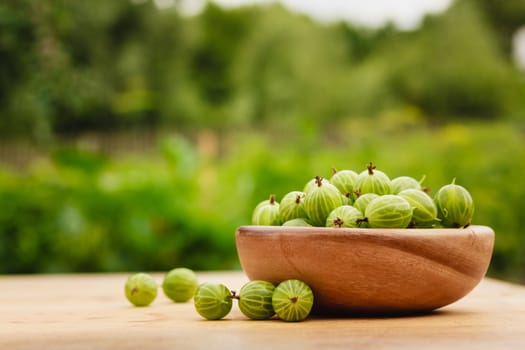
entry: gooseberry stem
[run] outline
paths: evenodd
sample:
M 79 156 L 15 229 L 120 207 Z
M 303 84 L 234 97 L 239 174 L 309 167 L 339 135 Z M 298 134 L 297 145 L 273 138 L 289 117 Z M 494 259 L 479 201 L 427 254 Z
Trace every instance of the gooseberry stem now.
M 360 228 L 361 224 L 361 223 L 366 222 L 368 222 L 368 218 L 366 216 L 365 218 L 361 218 L 356 220 L 356 223 Z
M 273 195 L 270 195 L 269 201 L 271 205 L 274 205 L 275 204 L 275 200 L 276 198 L 275 194 L 271 194 Z
M 370 175 L 373 175 L 374 174 L 373 170 L 376 169 L 376 166 L 374 165 L 373 164 L 371 161 L 367 167 L 369 176 Z
M 344 222 L 341 218 L 337 217 L 337 218 L 333 220 L 333 224 L 339 227 L 340 228 L 344 223 Z
M 320 176 L 316 176 L 315 179 L 315 183 L 316 183 L 318 187 L 321 187 L 322 186 L 322 182 L 323 178 Z

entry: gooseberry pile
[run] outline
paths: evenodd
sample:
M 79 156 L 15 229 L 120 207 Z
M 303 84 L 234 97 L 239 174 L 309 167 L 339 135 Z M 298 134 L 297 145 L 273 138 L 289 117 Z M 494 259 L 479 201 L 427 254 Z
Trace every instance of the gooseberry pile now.
M 333 175 L 328 179 L 316 176 L 304 185 L 303 191 L 295 190 L 285 194 L 279 204 L 274 194 L 269 199 L 261 202 L 254 209 L 252 215 L 252 224 L 268 226 L 308 226 L 342 228 L 458 228 L 470 226 L 474 211 L 474 203 L 471 195 L 465 188 L 455 183 L 455 179 L 449 184 L 442 186 L 432 198 L 429 194 L 429 189 L 422 186 L 425 176 L 419 181 L 409 176 L 402 176 L 392 179 L 371 162 L 359 173 L 352 170 L 333 170 Z
M 284 280 L 276 286 L 269 282 L 260 280 L 252 280 L 243 285 L 238 294 L 227 287 L 223 284 L 207 282 L 198 284 L 196 275 L 192 270 L 180 267 L 166 273 L 162 286 L 165 295 L 174 302 L 181 303 L 186 302 L 193 298 L 195 309 L 199 315 L 208 320 L 219 320 L 228 315 L 232 308 L 234 300 L 237 300 L 240 311 L 247 317 L 254 320 L 264 320 L 276 317 L 284 321 L 295 322 L 305 320 L 309 315 L 313 306 L 314 296 L 310 287 L 302 281 L 295 279 Z M 159 286 L 151 275 L 142 272 L 130 275 L 125 284 L 125 295 L 132 304 L 139 307 L 148 306 L 155 300 Z

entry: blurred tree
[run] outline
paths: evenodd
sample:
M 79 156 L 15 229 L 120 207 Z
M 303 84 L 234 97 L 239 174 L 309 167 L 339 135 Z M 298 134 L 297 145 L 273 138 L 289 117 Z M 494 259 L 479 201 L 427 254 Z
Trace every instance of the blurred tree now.
M 147 26 L 147 32 L 143 33 L 140 42 L 134 42 L 136 51 L 141 50 L 143 69 L 143 80 L 146 80 L 152 96 L 153 110 L 150 114 L 154 116 L 149 122 L 159 125 L 167 124 L 184 125 L 191 124 L 196 117 L 202 114 L 200 108 L 201 104 L 195 84 L 191 80 L 189 67 L 191 63 L 188 52 L 191 43 L 195 42 L 194 34 L 191 26 L 187 25 L 184 20 L 174 8 L 169 8 L 157 13 L 154 17 L 149 19 Z M 130 58 L 136 58 L 137 52 L 129 51 Z
M 512 50 L 512 38 L 516 31 L 521 27 L 525 26 L 525 1 L 521 0 L 478 0 L 479 5 L 480 7 L 498 38 L 499 45 L 505 54 L 510 58 Z
M 230 74 L 230 68 L 234 63 L 241 42 L 250 29 L 253 18 L 246 10 L 235 10 L 231 11 L 225 10 L 213 3 L 209 2 L 200 17 L 200 39 L 192 54 L 192 76 L 198 83 L 199 89 L 203 99 L 213 105 L 219 105 L 224 103 L 231 97 L 233 89 Z
M 352 61 L 359 62 L 364 61 L 380 47 L 397 35 L 398 31 L 395 26 L 391 23 L 377 29 L 355 26 L 347 22 L 339 22 L 334 25 L 334 30 L 341 32 L 343 42 L 346 48 L 348 56 Z
M 116 116 L 109 108 L 112 98 L 125 81 L 116 66 L 127 42 L 143 32 L 142 19 L 150 17 L 154 7 L 149 2 L 131 6 L 128 0 L 84 2 L 52 1 L 36 2 L 28 0 L 9 0 L 0 5 L 0 22 L 4 28 L 0 45 L 3 67 L 11 73 L 1 75 L 0 98 L 5 101 L 0 108 L 0 112 L 4 115 L 0 128 L 4 134 L 22 134 L 40 140 L 48 138 L 55 132 L 114 127 L 118 124 Z
M 225 9 L 209 2 L 199 16 L 183 17 L 175 7 L 159 9 L 153 0 L 134 1 L 128 0 L 56 1 L 4 0 L 0 4 L 0 134 L 6 137 L 28 137 L 41 141 L 51 140 L 55 134 L 82 132 L 86 130 L 105 130 L 173 125 L 186 128 L 224 128 L 260 125 L 296 128 L 303 131 L 329 129 L 333 123 L 352 116 L 381 114 L 385 110 L 413 105 L 427 114 L 444 118 L 460 115 L 476 118 L 497 117 L 521 110 L 523 97 L 519 95 L 525 88 L 517 80 L 509 59 L 500 48 L 508 46 L 509 33 L 522 23 L 522 2 L 512 0 L 499 2 L 458 0 L 443 14 L 427 18 L 420 29 L 409 32 L 400 31 L 390 24 L 378 29 L 367 29 L 345 24 L 320 24 L 305 16 L 291 13 L 282 6 L 275 4 Z
M 103 130 L 150 124 L 156 125 L 159 114 L 153 109 L 159 97 L 153 90 L 163 92 L 161 80 L 165 77 L 173 78 L 173 74 L 166 74 L 167 70 L 180 70 L 173 62 L 179 57 L 180 17 L 174 10 L 159 11 L 151 0 L 133 4 L 128 0 L 80 2 L 58 1 L 37 2 L 22 0 L 3 2 L 0 6 L 0 23 L 4 29 L 0 41 L 2 69 L 7 71 L 0 79 L 0 98 L 3 102 L 0 111 L 4 116 L 0 124 L 0 131 L 4 134 L 19 134 L 32 137 L 38 140 L 46 139 L 55 133 L 74 132 L 85 130 Z
M 250 124 L 271 126 L 272 125 L 301 127 L 301 123 L 308 123 L 312 121 L 319 126 L 322 122 L 331 120 L 342 115 L 341 109 L 346 109 L 347 92 L 344 87 L 347 75 L 347 59 L 341 33 L 329 27 L 321 27 L 310 19 L 304 16 L 292 15 L 280 5 L 275 4 L 260 9 L 253 30 L 244 42 L 235 63 L 233 74 L 235 81 L 236 93 L 232 111 L 238 120 L 243 120 Z
M 393 62 L 392 80 L 393 91 L 403 100 L 420 107 L 428 115 L 444 118 L 456 115 L 474 118 L 496 118 L 508 113 L 509 99 L 513 95 L 509 91 L 509 85 L 515 85 L 512 68 L 500 51 L 495 37 L 475 3 L 468 1 L 456 1 L 444 15 L 427 17 L 419 31 L 408 34 L 404 41 L 396 41 L 385 54 L 385 58 Z
M 37 41 L 30 15 L 31 11 L 31 2 L 10 0 L 0 3 L 0 112 L 2 116 L 0 120 L 0 132 L 5 135 L 10 133 L 19 134 L 24 134 L 31 123 L 31 108 L 27 108 L 27 104 L 18 107 L 19 113 L 15 115 L 9 112 L 9 109 L 16 109 L 16 99 L 37 102 L 35 97 L 27 94 L 22 88 L 24 82 L 30 78 L 32 71 L 28 68 L 35 64 L 37 54 L 35 45 Z
M 224 128 L 230 125 L 231 115 L 227 112 L 228 106 L 233 97 L 235 88 L 231 70 L 237 63 L 237 57 L 242 49 L 242 43 L 252 30 L 254 21 L 257 15 L 257 8 L 251 7 L 229 10 L 224 9 L 215 4 L 209 2 L 192 28 L 196 31 L 196 40 L 188 52 L 189 60 L 188 65 L 190 72 L 188 77 L 196 87 L 200 103 L 203 107 L 202 113 L 193 119 L 193 123 L 215 128 Z

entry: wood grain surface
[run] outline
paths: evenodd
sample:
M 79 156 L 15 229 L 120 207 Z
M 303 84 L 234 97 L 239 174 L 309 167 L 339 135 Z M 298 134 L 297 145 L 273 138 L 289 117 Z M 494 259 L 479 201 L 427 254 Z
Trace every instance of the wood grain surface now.
M 253 321 L 246 319 L 235 305 L 226 319 L 219 321 L 204 321 L 195 311 L 192 303 L 176 304 L 170 301 L 159 291 L 159 295 L 152 305 L 142 308 L 132 307 L 125 298 L 123 290 L 127 274 L 82 274 L 74 275 L 0 276 L 0 349 L 234 349 L 409 349 L 525 349 L 525 287 L 485 278 L 469 295 L 457 302 L 428 314 L 420 316 L 381 318 L 334 318 L 312 317 L 301 323 L 287 323 L 279 320 Z M 226 272 L 206 273 L 198 273 L 200 281 L 220 282 L 237 291 L 247 279 L 242 272 Z M 161 283 L 163 274 L 153 274 Z
M 351 315 L 357 312 L 378 314 L 416 312 L 432 310 L 452 303 L 469 293 L 483 278 L 489 265 L 493 250 L 494 232 L 489 226 L 473 226 L 463 229 L 382 229 L 266 226 L 241 226 L 236 233 L 236 244 L 241 265 L 250 279 L 261 279 L 277 284 L 281 281 L 293 278 L 301 279 L 311 287 L 315 295 L 318 311 Z

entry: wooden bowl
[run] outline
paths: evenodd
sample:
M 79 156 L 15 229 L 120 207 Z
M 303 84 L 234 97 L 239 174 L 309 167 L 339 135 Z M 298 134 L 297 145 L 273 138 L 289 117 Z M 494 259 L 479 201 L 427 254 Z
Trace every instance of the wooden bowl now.
M 396 314 L 426 312 L 445 306 L 463 297 L 477 285 L 487 272 L 494 245 L 494 231 L 488 226 L 472 226 L 462 229 L 353 229 L 339 228 L 263 226 L 241 226 L 236 232 L 236 245 L 241 265 L 249 279 L 270 281 L 275 284 L 287 279 L 299 279 L 310 285 L 314 293 L 315 310 L 320 313 L 357 314 Z

